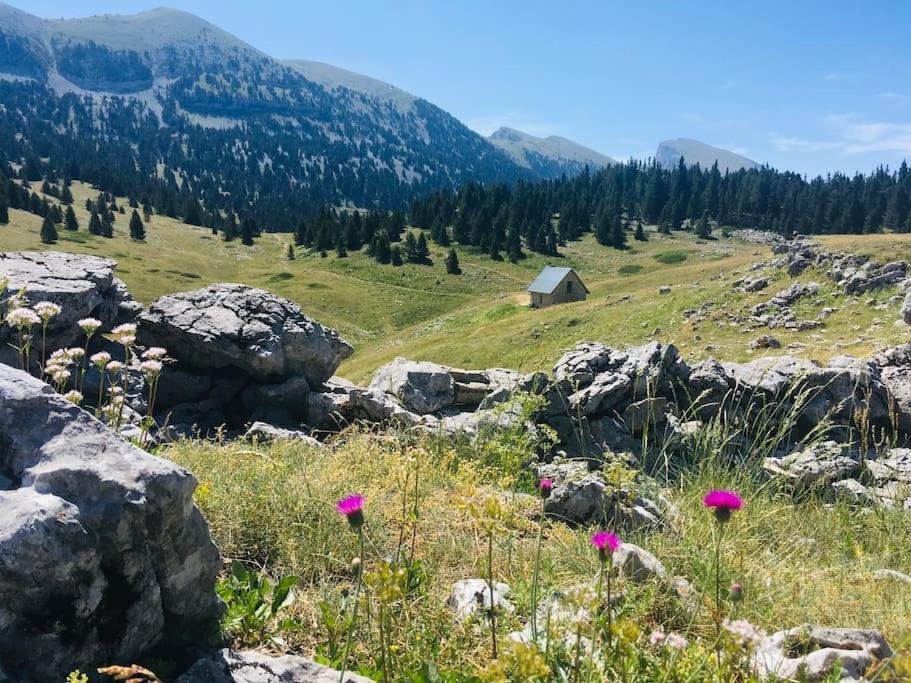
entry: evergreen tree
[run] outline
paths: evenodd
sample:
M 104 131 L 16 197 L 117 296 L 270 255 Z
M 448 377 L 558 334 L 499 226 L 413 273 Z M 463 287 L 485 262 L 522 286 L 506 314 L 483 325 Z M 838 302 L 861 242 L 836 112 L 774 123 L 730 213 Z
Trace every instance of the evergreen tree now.
M 225 223 L 223 231 L 223 240 L 226 242 L 230 242 L 237 238 L 238 234 L 238 228 L 235 216 L 233 212 L 230 212 Z
M 144 224 L 138 212 L 135 209 L 132 213 L 129 225 L 129 229 L 130 237 L 135 240 L 142 241 L 145 239 L 145 231 Z
M 430 263 L 430 252 L 426 237 L 424 232 L 420 230 L 417 241 L 416 250 L 417 263 Z
M 292 243 L 288 243 L 286 250 L 286 259 L 289 261 L 295 261 L 295 256 L 294 246 Z
M 647 239 L 643 226 L 641 219 L 638 219 L 637 223 L 634 236 L 635 240 L 640 241 L 646 241 Z
M 390 263 L 391 257 L 391 249 L 388 234 L 383 230 L 379 230 L 374 237 L 371 250 L 374 259 L 381 264 L 386 264 Z
M 606 246 L 611 245 L 611 221 L 607 211 L 606 207 L 602 207 L 597 214 L 595 220 L 595 236 L 598 243 Z
M 346 258 L 348 255 L 345 237 L 343 233 L 339 230 L 335 246 L 335 250 L 337 258 Z
M 79 227 L 78 221 L 75 213 L 73 208 L 71 204 L 66 207 L 64 223 L 65 221 L 65 229 L 69 231 L 77 231 Z
M 514 222 L 509 225 L 506 240 L 506 249 L 507 257 L 513 264 L 526 257 L 522 251 L 521 238 L 519 231 L 519 226 Z
M 414 236 L 413 232 L 409 231 L 405 236 L 403 251 L 405 260 L 411 263 L 418 263 L 419 261 L 417 251 L 417 241 Z
M 8 204 L 5 196 L 0 195 L 0 225 L 9 224 L 9 217 Z
M 101 221 L 101 235 L 106 238 L 113 238 L 114 234 L 114 226 L 112 216 L 110 213 L 104 215 Z
M 44 217 L 40 233 L 41 241 L 46 244 L 50 244 L 56 242 L 58 238 L 58 235 L 56 227 L 50 215 Z
M 450 248 L 445 262 L 446 272 L 451 275 L 459 275 L 462 273 L 457 254 L 454 248 Z
M 246 217 L 242 220 L 240 232 L 242 245 L 251 246 L 254 244 L 254 237 L 256 230 L 255 225 L 250 217 Z
M 102 226 L 101 222 L 97 213 L 93 210 L 91 213 L 90 219 L 88 227 L 88 231 L 91 235 L 102 236 Z
M 399 266 L 403 265 L 402 251 L 398 245 L 392 245 L 390 252 L 390 261 L 393 266 Z
M 613 220 L 611 226 L 611 233 L 610 244 L 616 249 L 626 249 L 626 236 L 621 217 L 618 211 Z
M 73 202 L 73 197 L 69 186 L 65 185 L 62 191 L 60 196 L 61 200 L 64 204 L 71 205 Z
M 708 211 L 706 209 L 703 213 L 701 218 L 697 224 L 695 232 L 697 236 L 702 239 L 708 239 L 711 237 L 712 229 L 709 219 Z

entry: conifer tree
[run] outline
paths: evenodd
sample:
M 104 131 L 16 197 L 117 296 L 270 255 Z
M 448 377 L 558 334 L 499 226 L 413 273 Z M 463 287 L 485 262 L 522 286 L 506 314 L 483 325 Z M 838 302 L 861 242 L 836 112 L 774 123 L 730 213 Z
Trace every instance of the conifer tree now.
M 709 221 L 708 211 L 704 211 L 701 218 L 698 223 L 696 229 L 696 235 L 702 239 L 707 239 L 711 237 L 712 228 Z
M 286 259 L 289 261 L 295 261 L 295 256 L 294 246 L 292 243 L 288 243 L 286 251 Z
M 462 273 L 457 254 L 454 248 L 450 248 L 445 262 L 446 272 L 452 275 L 459 275 Z
M 64 223 L 66 230 L 71 231 L 77 231 L 79 227 L 77 218 L 73 208 L 71 204 L 66 207 Z
M 393 266 L 399 266 L 403 265 L 402 251 L 398 245 L 392 245 L 390 252 L 390 261 Z
M 49 214 L 44 217 L 40 233 L 41 241 L 46 244 L 50 244 L 56 242 L 58 238 L 58 235 L 56 227 L 50 215 Z
M 5 196 L 0 195 L 0 225 L 9 224 L 9 217 L 8 204 Z
M 616 249 L 626 249 L 626 236 L 620 214 L 618 212 L 613 219 L 611 227 L 611 245 Z
M 142 241 L 145 239 L 145 230 L 143 222 L 136 210 L 134 210 L 131 216 L 129 227 L 130 237 L 135 240 Z
M 417 263 L 430 263 L 430 251 L 424 231 L 420 231 L 417 239 L 416 250 Z
M 113 238 L 114 234 L 113 230 L 114 226 L 112 217 L 110 213 L 105 214 L 101 221 L 101 233 L 103 237 L 108 238 Z
M 509 225 L 506 240 L 506 247 L 507 258 L 514 264 L 525 257 L 521 247 L 521 237 L 519 231 L 519 226 L 514 222 Z
M 345 238 L 343 233 L 339 231 L 335 247 L 336 256 L 339 258 L 346 258 L 348 255 Z
M 251 218 L 246 217 L 242 220 L 240 232 L 241 236 L 241 241 L 244 246 L 252 246 L 254 243 L 255 226 Z
M 638 219 L 637 223 L 634 236 L 635 240 L 640 241 L 646 241 L 648 237 L 646 237 L 641 219 Z
M 91 235 L 102 236 L 102 226 L 101 222 L 97 213 L 93 210 L 91 213 L 88 230 Z
M 405 236 L 403 249 L 404 253 L 404 257 L 408 262 L 415 263 L 419 262 L 417 251 L 417 242 L 413 233 L 409 231 Z
M 373 257 L 379 264 L 386 264 L 390 263 L 391 257 L 391 252 L 388 234 L 383 230 L 378 230 L 372 243 L 372 249 Z

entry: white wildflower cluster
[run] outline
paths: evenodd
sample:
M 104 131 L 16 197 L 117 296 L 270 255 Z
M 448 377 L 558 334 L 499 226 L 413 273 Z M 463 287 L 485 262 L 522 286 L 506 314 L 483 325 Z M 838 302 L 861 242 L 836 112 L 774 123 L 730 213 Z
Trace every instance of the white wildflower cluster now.
M 56 317 L 62 312 L 62 308 L 57 304 L 47 301 L 41 301 L 34 305 L 34 310 L 44 325 L 47 325 L 50 321 Z
M 649 637 L 649 644 L 653 647 L 666 647 L 670 649 L 679 650 L 685 649 L 689 644 L 688 640 L 675 632 L 667 634 L 659 628 L 652 632 Z
M 81 404 L 84 399 L 84 397 L 82 393 L 76 390 L 71 390 L 64 394 L 64 398 L 77 406 Z
M 94 354 L 90 356 L 90 362 L 102 369 L 110 363 L 112 359 L 110 353 L 103 351 Z
M 134 345 L 136 341 L 137 325 L 130 323 L 124 323 L 114 328 L 111 332 L 113 339 L 125 347 L 130 347 Z
M 12 309 L 6 314 L 6 323 L 11 326 L 20 330 L 25 330 L 41 323 L 41 319 L 35 311 L 30 308 L 20 306 Z
M 92 336 L 102 327 L 102 323 L 100 320 L 93 318 L 85 318 L 78 321 L 78 325 L 86 336 L 90 338 Z
M 733 637 L 733 639 L 741 648 L 752 650 L 762 644 L 767 639 L 767 633 L 754 625 L 745 619 L 732 620 L 726 619 L 722 622 L 722 628 Z

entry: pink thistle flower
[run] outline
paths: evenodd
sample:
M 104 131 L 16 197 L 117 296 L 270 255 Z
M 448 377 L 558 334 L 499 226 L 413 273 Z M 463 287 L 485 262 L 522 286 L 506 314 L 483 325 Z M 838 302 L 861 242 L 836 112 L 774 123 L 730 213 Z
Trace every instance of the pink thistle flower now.
M 707 508 L 712 508 L 719 523 L 725 523 L 730 519 L 732 512 L 736 511 L 741 509 L 744 503 L 742 498 L 735 492 L 724 490 L 712 490 L 703 497 L 703 503 Z
M 545 499 L 549 498 L 553 488 L 553 482 L 550 478 L 546 478 L 539 481 L 539 491 L 542 498 Z
M 729 596 L 732 602 L 738 602 L 742 600 L 743 596 L 743 588 L 742 584 L 738 583 L 732 583 L 729 590 Z
M 364 523 L 363 507 L 364 499 L 363 495 L 355 494 L 342 499 L 336 505 L 336 511 L 346 517 L 353 530 L 358 530 Z
M 605 562 L 609 554 L 613 553 L 621 544 L 619 537 L 612 533 L 605 531 L 599 531 L 592 535 L 590 541 L 593 546 L 598 550 L 601 561 Z

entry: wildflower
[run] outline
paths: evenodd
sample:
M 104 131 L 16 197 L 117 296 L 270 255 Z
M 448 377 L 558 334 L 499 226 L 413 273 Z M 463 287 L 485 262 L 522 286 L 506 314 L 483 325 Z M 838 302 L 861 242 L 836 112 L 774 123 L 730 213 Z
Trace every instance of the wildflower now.
M 689 645 L 689 641 L 681 635 L 673 632 L 667 636 L 664 643 L 668 648 L 679 650 L 685 649 Z
M 102 324 L 100 320 L 93 318 L 85 318 L 79 320 L 77 324 L 88 337 L 90 337 L 101 328 Z
M 69 360 L 74 363 L 78 363 L 84 358 L 85 354 L 84 349 L 77 347 L 73 347 L 65 350 L 64 353 Z
M 737 493 L 725 490 L 712 490 L 704 497 L 703 502 L 706 507 L 712 508 L 719 523 L 726 523 L 730 519 L 732 512 L 742 509 L 743 504 L 743 500 Z
M 604 531 L 599 531 L 592 535 L 590 541 L 593 546 L 598 550 L 600 559 L 602 563 L 607 561 L 608 556 L 616 550 L 621 544 L 619 537 L 612 533 Z
M 54 303 L 46 301 L 38 302 L 34 307 L 34 310 L 41 320 L 45 325 L 62 312 L 62 308 L 58 305 Z
M 72 390 L 64 394 L 64 398 L 74 404 L 77 405 L 81 404 L 84 398 L 82 393 L 76 390 Z
M 339 501 L 336 506 L 336 511 L 346 517 L 352 529 L 356 531 L 360 529 L 364 522 L 363 507 L 364 498 L 360 495 L 351 495 Z
M 112 373 L 118 373 L 122 371 L 125 365 L 120 361 L 112 360 L 107 365 L 107 369 Z
M 94 354 L 90 357 L 90 361 L 98 367 L 103 368 L 111 362 L 112 358 L 110 353 L 102 351 Z
M 44 369 L 44 373 L 49 376 L 52 376 L 59 372 L 66 370 L 66 367 L 60 364 L 53 362 L 49 362 Z
M 69 370 L 64 369 L 60 369 L 55 372 L 51 375 L 54 382 L 57 383 L 63 384 L 69 381 L 71 374 Z
M 32 309 L 24 307 L 18 307 L 9 311 L 6 317 L 7 324 L 20 330 L 29 328 L 40 323 L 41 319 Z
M 130 323 L 124 323 L 114 328 L 111 333 L 115 337 L 131 336 L 135 337 L 137 330 L 137 325 Z
M 743 597 L 743 586 L 739 583 L 732 583 L 729 590 L 729 597 L 732 602 L 740 602 Z
M 163 368 L 163 364 L 159 361 L 155 360 L 144 360 L 140 365 L 140 369 L 150 377 L 157 377 L 161 372 Z
M 545 499 L 549 498 L 553 488 L 553 482 L 550 478 L 546 478 L 539 481 L 539 491 L 542 498 Z
M 166 358 L 167 351 L 165 348 L 159 347 L 151 347 L 142 353 L 143 359 L 148 360 L 155 360 L 162 361 Z
M 734 640 L 740 647 L 751 649 L 761 644 L 766 640 L 767 636 L 766 632 L 744 619 L 734 620 L 725 619 L 722 624 L 723 628 Z
M 664 644 L 667 637 L 665 633 L 660 629 L 655 629 L 650 635 L 648 640 L 649 644 L 653 647 L 657 647 Z

